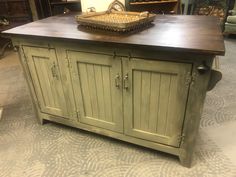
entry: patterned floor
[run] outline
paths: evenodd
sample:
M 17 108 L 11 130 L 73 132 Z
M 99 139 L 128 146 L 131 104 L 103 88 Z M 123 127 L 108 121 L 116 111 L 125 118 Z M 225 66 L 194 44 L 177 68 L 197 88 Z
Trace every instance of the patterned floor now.
M 38 124 L 33 113 L 27 88 L 24 80 L 22 71 L 16 59 L 15 53 L 8 56 L 9 61 L 15 61 L 15 63 L 5 67 L 6 58 L 0 61 L 0 107 L 4 106 L 3 116 L 0 122 L 0 177 L 104 177 L 210 177 L 236 177 L 236 146 L 233 142 L 232 126 L 236 125 L 236 62 L 235 58 L 236 54 L 236 39 L 226 39 L 226 44 L 227 52 L 225 57 L 221 57 L 221 70 L 223 73 L 223 79 L 214 90 L 208 93 L 206 100 L 193 161 L 193 167 L 190 169 L 182 167 L 176 157 L 119 141 L 68 127 L 52 123 L 46 124 L 42 126 Z M 224 142 L 218 138 L 217 133 L 220 135 L 225 134 Z M 226 126 L 231 125 L 231 130 Z M 225 147 L 225 141 L 229 143 Z

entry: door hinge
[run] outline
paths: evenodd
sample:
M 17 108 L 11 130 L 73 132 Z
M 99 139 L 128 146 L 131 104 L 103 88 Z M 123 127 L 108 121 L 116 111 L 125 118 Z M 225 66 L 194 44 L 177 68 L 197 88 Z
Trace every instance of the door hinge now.
M 115 50 L 113 53 L 113 59 L 117 58 L 115 57 L 117 56 Z
M 193 85 L 195 81 L 197 76 L 195 72 L 191 75 L 191 74 L 192 73 L 188 72 L 186 77 L 185 84 L 187 88 L 188 88 L 190 84 Z
M 185 134 L 181 134 L 179 137 L 179 141 L 180 145 L 184 143 L 185 139 Z
M 131 61 L 132 57 L 130 52 L 129 51 L 128 60 Z
M 27 63 L 27 61 L 28 63 L 27 58 L 25 54 L 24 50 L 22 50 L 23 58 L 24 59 L 22 59 L 24 63 Z

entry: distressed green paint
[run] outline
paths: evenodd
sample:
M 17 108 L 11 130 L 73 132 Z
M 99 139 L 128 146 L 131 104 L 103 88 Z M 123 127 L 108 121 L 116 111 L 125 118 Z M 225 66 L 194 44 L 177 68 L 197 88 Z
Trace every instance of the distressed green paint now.
M 77 44 L 72 42 L 67 44 L 58 42 L 18 38 L 13 39 L 13 44 L 19 46 L 19 55 L 31 93 L 35 109 L 41 123 L 45 120 L 52 121 L 93 132 L 161 151 L 179 156 L 182 165 L 189 167 L 191 164 L 191 160 L 205 96 L 210 76 L 210 71 L 203 74 L 198 74 L 197 67 L 204 62 L 211 67 L 214 56 L 193 55 L 188 53 L 184 53 L 177 56 L 174 52 L 170 53 L 151 51 L 136 51 L 132 49 L 115 49 L 111 47 L 104 48 L 100 45 Z

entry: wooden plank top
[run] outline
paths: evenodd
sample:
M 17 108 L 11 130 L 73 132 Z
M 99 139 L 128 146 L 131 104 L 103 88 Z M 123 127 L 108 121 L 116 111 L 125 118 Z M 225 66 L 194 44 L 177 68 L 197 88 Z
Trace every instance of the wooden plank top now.
M 187 52 L 193 52 L 205 54 L 224 55 L 225 51 L 223 36 L 220 28 L 219 21 L 216 17 L 208 16 L 173 15 L 158 15 L 153 23 L 154 25 L 142 31 L 131 34 L 113 34 L 115 33 L 87 30 L 82 30 L 76 26 L 78 26 L 73 14 L 69 14 L 65 15 L 60 15 L 51 17 L 37 21 L 2 32 L 9 35 L 17 35 L 30 36 L 45 37 L 61 39 L 76 40 L 86 42 L 99 43 L 97 42 L 115 45 L 121 45 L 127 47 L 131 46 L 138 47 L 147 47 L 152 48 L 155 50 L 176 51 Z

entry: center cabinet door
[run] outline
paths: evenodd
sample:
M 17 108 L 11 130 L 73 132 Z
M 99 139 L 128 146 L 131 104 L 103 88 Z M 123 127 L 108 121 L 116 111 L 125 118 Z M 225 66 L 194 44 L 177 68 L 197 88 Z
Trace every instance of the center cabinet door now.
M 77 107 L 80 112 L 79 120 L 83 123 L 106 129 L 118 132 L 123 132 L 123 123 L 122 102 L 121 67 L 121 59 L 117 57 L 115 59 L 113 56 L 107 55 L 90 53 L 73 51 L 68 51 L 68 57 L 71 62 L 71 69 L 72 83 L 74 91 Z
M 154 61 L 138 59 L 133 59 L 129 60 L 124 58 L 124 97 L 124 114 L 125 134 L 135 137 L 176 147 L 179 147 L 181 137 L 182 127 L 185 115 L 185 110 L 189 86 L 189 79 L 192 67 L 191 64 L 170 62 L 166 61 Z

